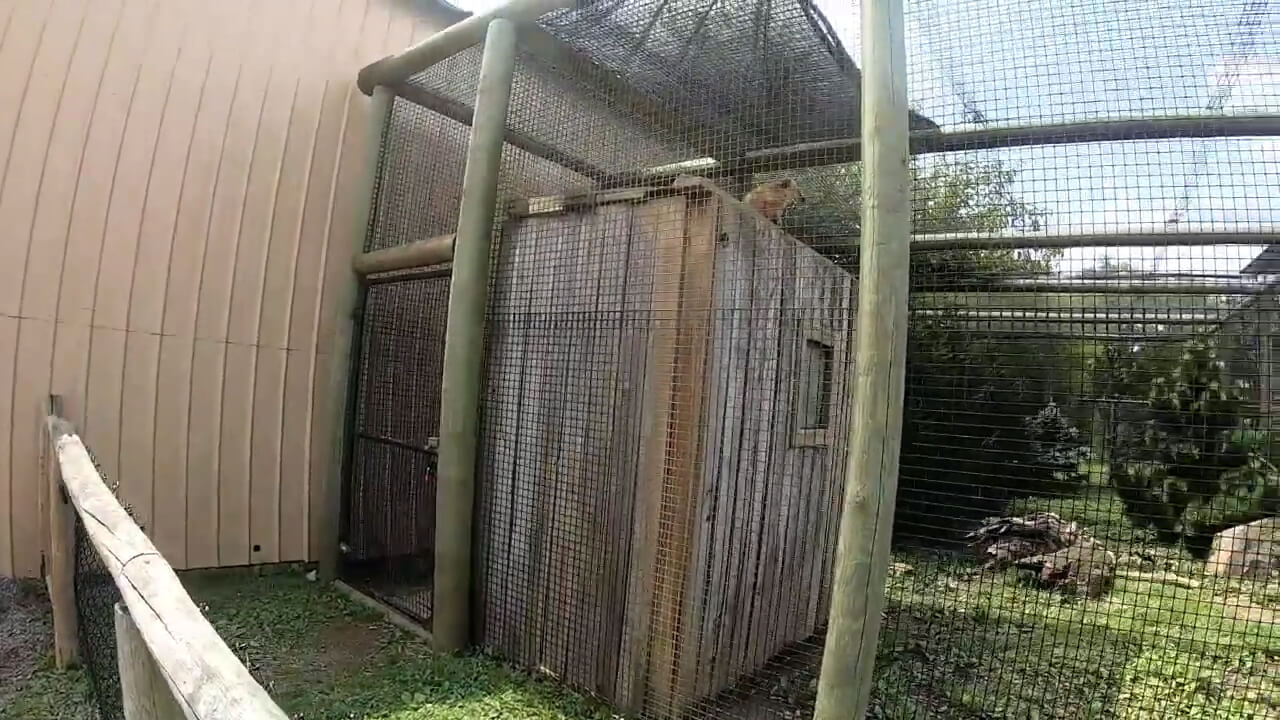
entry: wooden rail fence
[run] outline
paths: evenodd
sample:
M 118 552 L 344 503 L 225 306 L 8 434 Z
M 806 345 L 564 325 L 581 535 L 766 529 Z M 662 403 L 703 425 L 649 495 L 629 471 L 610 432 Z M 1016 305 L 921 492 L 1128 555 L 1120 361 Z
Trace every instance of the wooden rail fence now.
M 123 603 L 116 605 L 114 622 L 124 710 L 127 720 L 209 720 L 226 718 L 284 720 L 288 717 L 271 699 L 199 611 L 170 566 L 109 490 L 72 424 L 58 415 L 59 403 L 54 396 L 45 425 L 50 446 L 47 458 L 48 492 L 44 500 L 47 522 L 47 582 L 54 611 L 55 661 L 62 668 L 78 658 L 74 580 L 75 564 L 75 520 L 78 515 L 88 538 L 120 592 Z

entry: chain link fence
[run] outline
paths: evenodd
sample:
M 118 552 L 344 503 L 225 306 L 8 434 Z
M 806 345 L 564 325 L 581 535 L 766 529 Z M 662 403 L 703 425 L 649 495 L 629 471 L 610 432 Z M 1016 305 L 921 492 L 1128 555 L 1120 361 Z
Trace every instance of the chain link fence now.
M 100 720 L 125 720 L 115 636 L 115 606 L 123 601 L 119 590 L 86 532 L 79 512 L 71 512 L 74 519 L 75 553 L 74 586 L 79 654 L 90 684 Z
M 913 221 L 909 333 L 896 522 L 871 710 L 873 718 L 1280 718 L 1280 592 L 1276 584 L 1280 474 L 1273 462 L 1277 251 L 1280 210 L 1280 10 L 1262 0 L 1130 3 L 964 0 L 907 7 Z M 845 485 L 856 355 L 861 195 L 858 3 L 835 0 L 599 0 L 550 14 L 521 30 L 494 230 L 475 532 L 475 635 L 483 648 L 648 718 L 792 718 L 812 715 Z M 398 600 L 403 578 L 429 596 L 430 572 L 394 570 L 391 538 L 430 558 L 429 440 L 436 432 L 447 279 L 416 276 L 376 283 L 366 294 L 344 537 L 353 559 L 378 556 L 368 587 L 425 622 L 430 608 Z M 480 49 L 474 47 L 402 82 L 388 127 L 368 250 L 454 232 Z

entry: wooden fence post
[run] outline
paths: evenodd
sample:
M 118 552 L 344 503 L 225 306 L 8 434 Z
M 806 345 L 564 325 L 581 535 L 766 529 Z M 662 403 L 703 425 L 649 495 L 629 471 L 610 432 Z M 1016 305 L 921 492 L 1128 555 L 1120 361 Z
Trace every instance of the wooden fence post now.
M 117 603 L 114 607 L 114 619 L 118 666 L 121 686 L 123 710 L 126 720 L 184 720 L 185 716 L 177 702 L 127 610 Z
M 906 53 L 903 0 L 867 0 L 862 3 L 862 138 L 864 177 L 857 341 L 854 415 L 850 438 L 845 492 L 831 592 L 832 599 L 814 715 L 815 720 L 860 720 L 866 713 L 873 684 L 873 669 L 882 612 L 897 488 L 903 412 L 911 222 Z
M 45 475 L 44 500 L 42 504 L 47 512 L 49 530 L 48 547 L 49 551 L 46 583 L 52 606 L 54 629 L 54 653 L 56 666 L 63 670 L 79 661 L 78 622 L 75 603 L 74 580 L 75 557 L 74 510 L 63 491 L 60 464 L 53 437 L 43 432 L 44 437 Z M 59 396 L 50 396 L 49 415 L 60 417 L 61 404 Z
M 357 370 L 352 364 L 354 345 L 361 340 L 354 335 L 356 314 L 362 300 L 359 275 L 352 270 L 342 274 L 333 291 L 334 330 L 332 344 L 332 359 L 327 395 L 332 403 L 333 429 L 331 444 L 331 465 L 328 469 L 322 491 L 324 497 L 319 532 L 320 540 L 318 573 L 321 580 L 329 582 L 337 578 L 340 562 L 340 532 L 342 525 L 344 473 L 352 440 L 348 436 L 348 415 L 353 409 L 350 404 L 356 381 L 353 376 Z M 379 87 L 374 91 L 369 107 L 366 131 L 360 149 L 359 177 L 353 191 L 361 202 L 353 215 L 345 250 L 352 260 L 363 253 L 376 190 L 383 133 L 390 119 L 394 94 L 389 88 Z
M 479 428 L 479 405 L 483 389 L 481 373 L 485 312 L 488 296 L 489 264 L 501 158 L 516 61 L 516 25 L 500 17 L 489 24 L 479 69 L 474 114 L 463 179 L 452 269 L 443 363 L 437 497 L 432 633 L 438 650 L 454 653 L 468 646 L 471 631 L 472 545 L 475 470 Z

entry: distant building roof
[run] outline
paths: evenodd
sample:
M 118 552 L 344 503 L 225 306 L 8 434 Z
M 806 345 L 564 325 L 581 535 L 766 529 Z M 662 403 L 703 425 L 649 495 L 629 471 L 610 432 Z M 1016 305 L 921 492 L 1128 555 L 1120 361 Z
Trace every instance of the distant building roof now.
M 1270 245 L 1243 268 L 1239 271 L 1241 275 L 1259 275 L 1280 274 L 1280 245 Z

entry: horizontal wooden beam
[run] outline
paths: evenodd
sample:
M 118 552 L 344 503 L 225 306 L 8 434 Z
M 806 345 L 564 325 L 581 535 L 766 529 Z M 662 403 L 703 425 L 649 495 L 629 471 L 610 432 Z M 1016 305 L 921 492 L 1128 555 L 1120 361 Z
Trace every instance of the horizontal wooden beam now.
M 1004 148 L 1124 141 L 1243 137 L 1264 137 L 1280 135 L 1280 114 L 1180 117 L 1109 120 L 1029 126 L 987 128 L 956 132 L 922 131 L 910 135 L 910 154 L 924 154 Z M 759 171 L 828 165 L 861 161 L 861 139 L 842 139 L 752 151 L 730 164 L 736 167 Z
M 1119 231 L 1112 233 L 1096 233 L 994 236 L 959 234 L 914 235 L 911 244 L 911 252 L 924 252 L 958 250 L 1024 249 L 1056 249 L 1094 247 L 1176 247 L 1234 245 L 1256 245 L 1263 246 L 1280 243 L 1280 231 L 1260 232 L 1184 232 L 1173 230 L 1166 232 L 1141 232 Z M 859 238 L 853 235 L 849 240 L 855 247 Z
M 362 68 L 357 75 L 357 86 L 368 96 L 377 85 L 390 86 L 404 81 L 429 67 L 481 42 L 490 23 L 497 18 L 517 22 L 532 21 L 552 11 L 574 6 L 573 0 L 509 0 L 486 11 L 472 15 L 395 54 L 384 57 Z
M 232 718 L 287 720 L 287 715 L 277 706 L 209 624 L 185 590 L 174 571 L 106 486 L 89 454 L 70 422 L 51 414 L 45 422 L 50 441 L 59 462 L 64 488 L 77 512 L 86 535 L 118 588 L 131 618 L 185 717 L 197 720 Z
M 420 268 L 448 262 L 453 258 L 455 234 L 451 233 L 417 241 L 403 245 L 367 252 L 356 256 L 352 263 L 353 271 L 362 277 L 370 274 Z
M 1074 294 L 1121 294 L 1144 295 L 1252 295 L 1263 291 L 1267 287 L 1260 283 L 1221 282 L 1217 283 L 1124 282 L 1113 283 L 1102 281 L 1037 281 L 997 283 L 990 288 L 990 293 L 1028 292 Z
M 1027 310 L 973 310 L 958 308 L 942 309 L 914 309 L 911 316 L 952 318 L 962 321 L 1006 322 L 1035 324 L 1040 323 L 1053 323 L 1107 325 L 1152 325 L 1157 324 L 1180 325 L 1217 325 L 1233 322 L 1244 324 L 1251 322 L 1243 319 L 1233 320 L 1227 311 L 1219 315 L 1207 314 L 1175 314 L 1159 311 L 1144 314 L 1140 311 L 1118 312 L 1075 313 L 1070 311 L 1050 312 Z
M 1114 120 L 993 128 L 954 132 L 927 130 L 910 134 L 910 153 L 914 155 L 1018 147 L 1059 145 L 1124 141 L 1254 137 L 1280 136 L 1280 114 L 1186 117 Z M 843 138 L 749 151 L 735 158 L 705 164 L 698 169 L 700 173 L 709 177 L 733 174 L 791 170 L 857 162 L 861 160 L 862 146 L 860 138 Z M 682 171 L 649 168 L 618 177 L 613 186 L 643 181 L 660 182 Z

